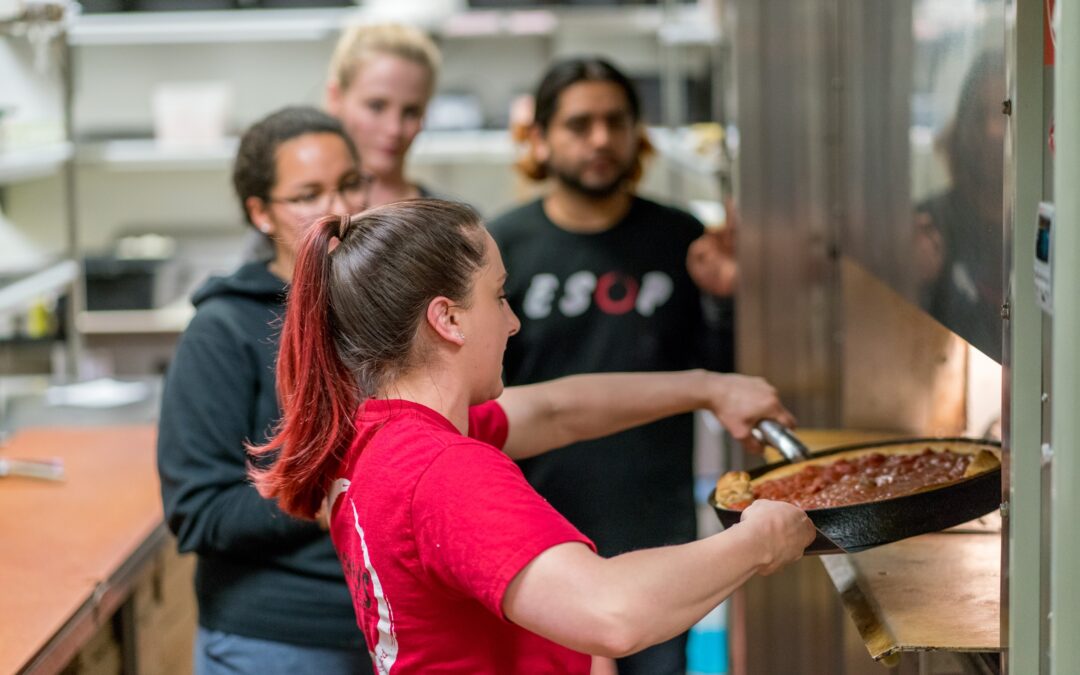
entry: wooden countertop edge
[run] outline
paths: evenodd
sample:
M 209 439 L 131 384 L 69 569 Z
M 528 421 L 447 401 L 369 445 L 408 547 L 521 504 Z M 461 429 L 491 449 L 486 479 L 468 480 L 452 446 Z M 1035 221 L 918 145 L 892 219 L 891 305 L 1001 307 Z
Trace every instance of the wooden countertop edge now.
M 117 611 L 130 594 L 135 584 L 148 564 L 168 540 L 166 524 L 161 520 L 129 557 L 106 579 L 98 582 L 92 594 L 65 623 L 19 671 L 28 675 L 32 673 L 51 673 L 61 671 L 87 642 L 97 629 Z

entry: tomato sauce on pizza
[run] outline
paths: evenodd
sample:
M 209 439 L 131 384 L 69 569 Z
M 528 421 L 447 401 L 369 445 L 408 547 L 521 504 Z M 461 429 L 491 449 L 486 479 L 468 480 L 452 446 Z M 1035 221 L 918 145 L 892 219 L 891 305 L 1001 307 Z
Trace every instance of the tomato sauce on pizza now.
M 891 454 L 874 452 L 850 458 L 841 458 L 827 464 L 809 464 L 798 471 L 782 477 L 767 479 L 752 485 L 752 498 L 728 504 L 728 508 L 741 510 L 755 499 L 768 499 L 790 502 L 805 510 L 836 507 L 891 498 L 958 481 L 964 478 L 973 457 L 969 454 L 927 448 L 921 452 Z

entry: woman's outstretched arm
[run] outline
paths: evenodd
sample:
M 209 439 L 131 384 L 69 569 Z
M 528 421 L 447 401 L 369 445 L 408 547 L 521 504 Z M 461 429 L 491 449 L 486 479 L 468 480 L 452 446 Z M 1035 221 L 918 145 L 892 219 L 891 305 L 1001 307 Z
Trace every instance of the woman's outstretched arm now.
M 604 436 L 670 416 L 699 409 L 711 410 L 733 436 L 752 448 L 757 446 L 749 432 L 760 419 L 771 418 L 793 427 L 795 420 L 780 402 L 775 388 L 761 378 L 716 373 L 703 370 L 648 373 L 619 373 L 576 375 L 541 383 L 507 388 L 498 400 L 509 418 L 509 435 L 503 449 L 514 459 L 522 459 L 576 442 Z

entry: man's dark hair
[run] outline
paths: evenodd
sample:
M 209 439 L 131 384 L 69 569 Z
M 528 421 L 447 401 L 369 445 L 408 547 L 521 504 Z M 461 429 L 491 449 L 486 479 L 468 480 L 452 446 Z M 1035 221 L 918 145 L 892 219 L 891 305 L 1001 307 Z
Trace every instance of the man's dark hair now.
M 564 59 L 553 64 L 542 79 L 535 94 L 535 104 L 534 123 L 542 129 L 546 131 L 558 107 L 559 97 L 564 90 L 580 82 L 611 82 L 622 89 L 627 100 L 634 123 L 640 121 L 640 101 L 632 82 L 625 75 L 609 62 L 599 57 L 590 56 Z

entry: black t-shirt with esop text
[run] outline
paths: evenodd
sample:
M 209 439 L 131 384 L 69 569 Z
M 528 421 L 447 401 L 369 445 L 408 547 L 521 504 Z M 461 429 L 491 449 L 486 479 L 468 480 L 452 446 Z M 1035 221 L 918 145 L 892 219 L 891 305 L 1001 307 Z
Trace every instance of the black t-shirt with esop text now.
M 545 215 L 541 201 L 531 202 L 494 220 L 489 227 L 500 248 L 509 275 L 506 288 L 511 306 L 523 324 L 519 334 L 510 338 L 505 358 L 504 376 L 508 385 L 528 384 L 577 373 L 679 370 L 712 365 L 702 346 L 706 339 L 699 292 L 686 271 L 687 248 L 703 231 L 702 225 L 687 213 L 636 197 L 627 215 L 611 229 L 597 234 L 577 234 L 559 228 Z M 681 415 L 602 439 L 575 444 L 520 463 L 527 478 L 553 505 L 597 544 L 600 554 L 608 556 L 634 549 L 689 541 L 695 537 L 692 454 L 693 434 L 692 415 Z

